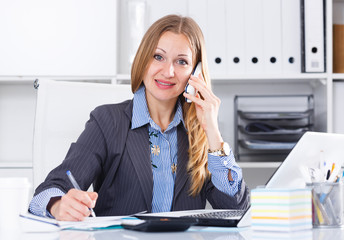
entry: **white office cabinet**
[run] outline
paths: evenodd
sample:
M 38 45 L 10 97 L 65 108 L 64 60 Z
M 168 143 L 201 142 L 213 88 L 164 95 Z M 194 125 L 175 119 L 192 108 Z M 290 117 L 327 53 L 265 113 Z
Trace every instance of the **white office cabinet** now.
M 36 100 L 33 85 L 21 84 L 0 83 L 0 162 L 21 162 L 26 164 L 31 162 L 32 148 L 32 139 L 35 108 L 35 104 Z
M 342 124 L 341 116 L 337 114 L 343 105 L 337 96 L 341 97 L 343 91 L 336 87 L 344 83 L 332 81 L 344 79 L 344 74 L 332 74 L 332 10 L 336 8 L 337 0 L 326 0 L 326 73 L 301 73 L 300 52 L 300 21 L 300 0 L 244 0 L 240 1 L 228 0 L 224 1 L 194 0 L 163 1 L 159 0 L 43 0 L 12 0 L 0 2 L 0 173 L 10 173 L 15 168 L 21 176 L 21 170 L 32 172 L 32 140 L 36 95 L 33 85 L 34 79 L 43 76 L 59 80 L 70 80 L 112 83 L 130 80 L 130 64 L 144 32 L 153 21 L 164 15 L 172 13 L 192 16 L 200 25 L 206 38 L 209 66 L 219 55 L 223 65 L 213 65 L 212 71 L 213 89 L 222 101 L 219 113 L 219 125 L 223 137 L 234 149 L 234 99 L 236 95 L 301 94 L 312 94 L 314 98 L 314 126 L 316 131 L 338 132 Z M 256 183 L 263 183 L 280 163 L 276 161 L 250 162 L 239 162 L 249 180 L 251 188 Z M 281 68 L 269 70 L 263 65 L 265 56 L 282 55 Z M 279 52 L 269 35 L 281 42 L 281 48 Z M 276 10 L 280 5 L 280 11 L 271 12 L 269 2 L 274 3 Z M 277 37 L 270 30 L 280 25 Z M 236 57 L 240 58 L 240 65 L 233 62 Z M 251 62 L 254 57 L 258 58 L 258 65 Z M 281 18 L 272 23 L 266 22 L 277 17 Z M 266 10 L 271 15 L 263 17 Z M 130 16 L 135 12 L 142 15 Z M 289 63 L 292 57 L 295 64 Z M 270 41 L 264 41 L 268 37 Z M 265 21 L 269 26 L 264 25 Z
M 116 0 L 48 0 L 12 0 L 10 1 L 0 1 L 0 75 L 9 76 L 114 76 L 116 72 L 116 29 L 117 25 L 116 18 Z

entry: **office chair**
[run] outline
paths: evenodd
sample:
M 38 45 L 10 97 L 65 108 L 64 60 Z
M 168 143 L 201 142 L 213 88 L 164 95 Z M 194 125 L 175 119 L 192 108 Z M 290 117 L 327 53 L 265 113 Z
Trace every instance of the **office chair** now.
M 33 149 L 33 184 L 34 189 L 44 180 L 49 172 L 63 161 L 72 142 L 75 142 L 83 130 L 91 112 L 97 106 L 104 104 L 121 102 L 132 98 L 131 85 L 78 82 L 57 81 L 46 79 L 40 79 L 35 81 L 35 87 L 37 90 L 37 98 L 34 128 Z

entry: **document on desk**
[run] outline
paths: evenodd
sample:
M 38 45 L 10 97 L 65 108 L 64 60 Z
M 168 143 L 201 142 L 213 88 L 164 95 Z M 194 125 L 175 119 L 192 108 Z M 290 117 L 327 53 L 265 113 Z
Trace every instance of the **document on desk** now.
M 122 218 L 128 218 L 128 216 L 118 216 L 96 217 L 88 217 L 81 221 L 58 221 L 54 219 L 43 217 L 38 216 L 28 213 L 24 214 L 21 214 L 20 217 L 22 228 L 24 232 L 43 232 L 65 230 L 69 229 L 78 230 L 97 230 L 109 228 L 113 228 L 120 227 L 122 222 Z

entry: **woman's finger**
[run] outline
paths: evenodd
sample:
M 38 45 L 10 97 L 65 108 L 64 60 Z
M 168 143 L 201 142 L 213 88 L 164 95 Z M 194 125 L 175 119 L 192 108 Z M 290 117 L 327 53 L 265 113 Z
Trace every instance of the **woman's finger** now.
M 71 189 L 66 195 L 62 196 L 59 208 L 59 212 L 60 218 L 64 219 L 77 220 L 82 220 L 86 217 L 90 215 L 90 211 L 89 208 L 94 206 L 94 202 L 90 197 L 87 192 L 82 191 L 74 189 Z

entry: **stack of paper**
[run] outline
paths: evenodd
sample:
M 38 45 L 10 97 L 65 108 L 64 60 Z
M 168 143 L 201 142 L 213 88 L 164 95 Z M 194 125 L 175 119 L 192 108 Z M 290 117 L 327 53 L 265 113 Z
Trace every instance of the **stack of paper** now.
M 288 231 L 310 229 L 312 228 L 312 210 L 311 189 L 294 189 L 262 188 L 258 188 L 251 191 L 252 227 L 253 230 L 280 231 Z

